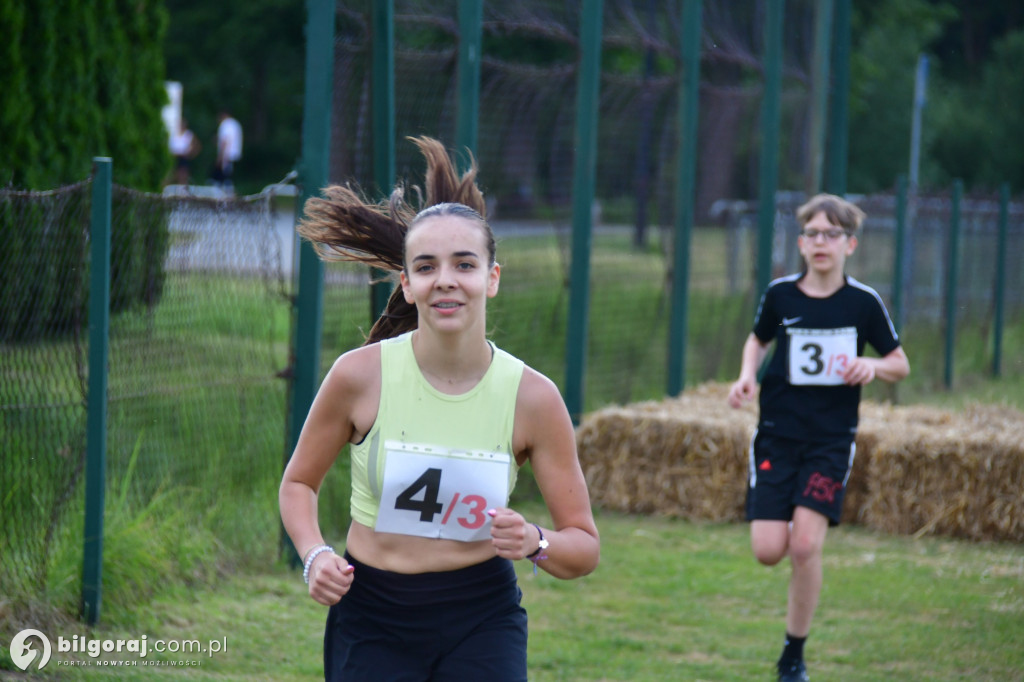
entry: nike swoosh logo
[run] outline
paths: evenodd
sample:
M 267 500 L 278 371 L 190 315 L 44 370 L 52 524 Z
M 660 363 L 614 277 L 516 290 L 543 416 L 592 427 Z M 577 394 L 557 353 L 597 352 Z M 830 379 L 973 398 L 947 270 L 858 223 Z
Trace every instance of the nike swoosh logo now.
M 798 322 L 802 319 L 802 317 L 788 318 L 784 317 L 781 322 L 782 326 L 789 326 Z

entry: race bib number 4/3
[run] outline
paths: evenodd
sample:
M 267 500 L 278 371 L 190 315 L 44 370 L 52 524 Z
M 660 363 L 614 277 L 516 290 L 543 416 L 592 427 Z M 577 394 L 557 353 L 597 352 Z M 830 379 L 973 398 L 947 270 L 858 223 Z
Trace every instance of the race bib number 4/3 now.
M 840 385 L 845 383 L 844 375 L 848 366 L 857 356 L 857 333 L 855 327 L 832 329 L 806 329 L 788 328 L 789 342 L 788 367 L 790 383 L 796 385 Z
M 489 509 L 507 504 L 511 456 L 505 453 L 448 450 L 444 448 L 387 441 L 381 500 L 375 527 L 376 531 L 471 542 L 490 538 L 490 518 L 486 513 Z

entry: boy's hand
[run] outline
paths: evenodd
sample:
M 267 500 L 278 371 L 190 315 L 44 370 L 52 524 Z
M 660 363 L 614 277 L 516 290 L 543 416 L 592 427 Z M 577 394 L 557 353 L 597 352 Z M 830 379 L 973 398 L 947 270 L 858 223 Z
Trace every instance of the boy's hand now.
M 875 379 L 876 373 L 875 366 L 870 358 L 858 357 L 849 364 L 843 376 L 845 383 L 852 386 L 861 386 L 866 385 Z
M 740 408 L 744 403 L 753 399 L 756 394 L 756 390 L 757 386 L 756 379 L 744 378 L 740 378 L 731 386 L 727 400 L 729 405 L 734 408 Z

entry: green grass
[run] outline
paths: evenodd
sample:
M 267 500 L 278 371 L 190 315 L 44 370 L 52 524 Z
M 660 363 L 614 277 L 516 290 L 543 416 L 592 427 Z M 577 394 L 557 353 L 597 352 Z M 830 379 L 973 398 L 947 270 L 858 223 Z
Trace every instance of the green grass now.
M 104 619 L 113 626 L 159 628 L 161 610 L 189 603 L 184 621 L 208 633 L 221 618 L 202 604 L 243 601 L 246 590 L 257 590 L 264 606 L 279 592 L 288 597 L 279 612 L 301 609 L 306 601 L 292 599 L 293 576 L 260 573 L 277 562 L 279 530 L 276 493 L 284 456 L 286 384 L 274 375 L 287 366 L 290 309 L 273 282 L 250 278 L 194 274 L 168 278 L 164 299 L 151 316 L 140 311 L 119 315 L 112 323 Z M 534 634 L 550 633 L 531 642 L 536 679 L 673 679 L 672 664 L 689 679 L 743 679 L 774 653 L 782 603 L 735 599 L 747 580 L 765 587 L 765 595 L 782 595 L 782 574 L 751 566 L 743 527 L 710 527 L 603 514 L 607 528 L 604 564 L 595 577 L 567 584 L 524 577 L 540 607 L 532 609 Z M 67 341 L 5 347 L 0 379 L 4 404 L 33 406 L 0 411 L 0 525 L 0 636 L 20 623 L 65 623 L 77 610 L 81 562 L 83 490 L 74 465 L 84 446 L 82 349 Z M 585 408 L 664 397 L 669 310 L 666 263 L 660 244 L 636 252 L 625 234 L 595 236 Z M 498 248 L 503 271 L 501 292 L 489 307 L 489 325 L 498 343 L 562 385 L 565 379 L 565 329 L 569 303 L 567 246 L 553 235 L 507 239 Z M 970 320 L 958 331 L 953 390 L 944 387 L 944 336 L 932 323 L 913 322 L 902 332 L 913 374 L 896 388 L 873 384 L 864 398 L 956 408 L 973 401 L 1024 407 L 1024 317 L 1018 313 L 1006 322 L 1003 379 L 990 379 L 991 331 L 984 321 Z M 723 275 L 727 246 L 720 231 L 695 231 L 686 376 L 689 384 L 733 380 L 756 302 Z M 842 667 L 866 655 L 889 656 L 906 629 L 931 632 L 929 620 L 908 621 L 903 613 L 867 608 L 874 585 L 844 607 L 821 611 L 821 652 L 832 652 L 819 679 L 860 679 Z M 369 295 L 358 283 L 366 270 L 347 264 L 329 266 L 325 293 L 322 372 L 339 353 L 360 343 L 369 326 Z M 341 537 L 347 525 L 348 474 L 344 465 L 333 468 L 321 494 L 323 530 L 330 537 Z M 1016 552 L 1020 550 L 859 535 L 851 530 L 850 542 L 892 545 L 890 554 L 950 546 L 963 562 L 994 552 Z M 619 525 L 637 543 L 650 532 L 664 538 L 666 553 L 637 553 L 631 543 L 614 544 Z M 1008 591 L 1008 616 L 1024 628 L 1018 591 Z M 712 576 L 695 585 L 669 573 L 679 561 L 684 575 L 697 576 L 708 565 Z M 620 555 L 649 564 L 655 575 L 633 575 L 634 566 L 619 563 Z M 908 594 L 880 591 L 896 604 L 914 591 L 895 574 L 888 576 Z M 245 613 L 261 626 L 282 621 L 283 613 Z M 554 635 L 561 618 L 584 637 L 578 640 Z M 639 585 L 660 582 L 669 593 L 637 596 Z M 265 645 L 230 663 L 244 671 L 249 657 L 259 660 Z M 589 607 L 590 586 L 613 580 Z M 903 565 L 929 589 L 934 576 Z M 830 618 L 840 611 L 833 644 L 827 649 Z M 317 666 L 304 649 L 295 671 Z M 535 498 L 525 476 L 517 500 Z M 282 665 L 272 679 L 290 679 L 291 664 Z M 877 643 L 863 652 L 853 646 L 865 637 Z M 929 615 L 949 621 L 950 607 Z M 689 564 L 688 551 L 697 551 L 703 561 Z M 957 597 L 967 599 L 964 585 L 953 584 Z M 951 679 L 928 668 L 924 677 Z M 902 676 L 902 669 L 890 659 L 888 669 Z M 666 629 L 646 629 L 646 618 Z M 977 614 L 964 623 L 989 622 Z M 933 658 L 945 662 L 945 646 Z
M 530 620 L 529 671 L 534 682 L 564 681 L 767 680 L 782 643 L 788 564 L 766 569 L 751 558 L 745 524 L 706 524 L 597 511 L 602 538 L 602 563 L 591 576 L 563 582 L 542 573 L 535 577 L 526 561 L 517 566 Z M 1024 612 L 1024 550 L 1018 546 L 884 536 L 850 526 L 832 530 L 826 546 L 824 591 L 806 652 L 813 679 L 867 682 L 896 679 L 941 682 L 967 679 L 1005 682 L 1024 679 L 1024 648 L 1020 647 Z M 141 608 L 130 627 L 113 624 L 88 633 L 91 638 L 197 639 L 203 642 L 228 637 L 226 651 L 201 659 L 201 668 L 151 668 L 132 673 L 60 668 L 60 679 L 131 679 L 306 680 L 321 677 L 321 645 L 325 610 L 307 597 L 299 573 L 268 564 L 260 573 L 240 573 L 206 588 L 174 588 Z M 528 502 L 522 510 L 531 518 L 544 519 L 543 507 Z M 68 624 L 61 636 L 87 633 L 80 625 Z M 189 660 L 189 656 L 165 656 L 166 660 Z

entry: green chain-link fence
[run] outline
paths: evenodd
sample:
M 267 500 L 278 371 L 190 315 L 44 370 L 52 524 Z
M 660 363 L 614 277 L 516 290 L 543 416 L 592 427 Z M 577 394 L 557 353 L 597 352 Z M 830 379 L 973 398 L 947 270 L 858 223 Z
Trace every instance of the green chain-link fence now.
M 271 190 L 239 199 L 152 195 L 114 187 L 109 401 L 108 514 L 125 513 L 137 519 L 173 514 L 183 537 L 198 532 L 235 561 L 273 561 L 277 555 L 277 492 L 286 442 L 294 265 L 294 205 Z M 4 594 L 39 598 L 61 581 L 74 582 L 81 563 L 82 472 L 85 449 L 89 182 L 48 192 L 0 191 L 0 578 Z M 573 2 L 485 3 L 479 162 L 503 268 L 500 294 L 489 306 L 489 326 L 495 342 L 560 383 L 564 380 L 570 268 L 569 206 L 572 175 L 577 11 Z M 648 44 L 655 67 L 637 70 L 621 66 L 602 75 L 585 409 L 664 396 L 671 292 L 674 127 L 679 17 L 608 2 L 605 45 Z M 707 4 L 703 52 L 711 57 L 702 78 L 696 228 L 691 247 L 687 383 L 734 378 L 756 303 L 756 150 L 760 40 L 755 15 L 726 3 Z M 423 166 L 405 135 L 430 134 L 450 144 L 453 126 L 454 0 L 443 2 L 396 2 L 397 174 L 415 184 Z M 910 236 L 905 340 L 916 373 L 941 377 L 941 352 L 919 352 L 941 332 L 950 197 L 930 196 L 917 201 Z M 331 179 L 370 186 L 366 2 L 340 7 Z M 958 322 L 980 341 L 966 352 L 984 355 L 994 316 L 998 204 L 990 197 L 973 197 L 963 203 Z M 368 271 L 359 265 L 330 264 L 325 268 L 321 375 L 337 355 L 360 344 L 372 321 Z M 892 291 L 897 199 L 890 195 L 857 198 L 870 216 L 849 272 L 888 297 Z M 798 184 L 803 152 L 796 133 L 806 122 L 809 49 L 799 40 L 786 53 L 784 104 L 783 187 Z M 802 194 L 778 194 L 774 275 L 798 269 L 793 212 Z M 1019 322 L 1023 307 L 1020 262 L 1024 209 L 1010 207 L 1006 315 Z M 337 466 L 321 492 L 324 531 L 338 537 L 347 524 L 346 466 Z M 562 64 L 542 66 L 529 62 L 530 46 L 542 42 L 565 56 Z M 787 19 L 806 35 L 812 23 L 809 3 L 795 4 Z M 978 376 L 988 369 L 972 357 L 957 362 Z M 1024 376 L 1015 357 L 1005 373 Z
M 138 515 L 162 495 L 188 519 L 182 530 L 203 525 L 231 540 L 239 504 L 250 503 L 257 530 L 272 536 L 278 531 L 273 502 L 283 456 L 286 382 L 277 376 L 287 365 L 289 314 L 288 254 L 294 237 L 293 201 L 282 214 L 270 193 L 230 200 L 148 194 L 115 185 L 112 200 L 111 310 L 108 401 L 107 507 Z M 0 335 L 0 582 L 8 595 L 41 594 L 60 572 L 74 574 L 81 565 L 81 532 L 88 373 L 88 258 L 90 182 L 47 192 L 0 192 Z M 220 501 L 229 499 L 236 508 L 223 510 Z

